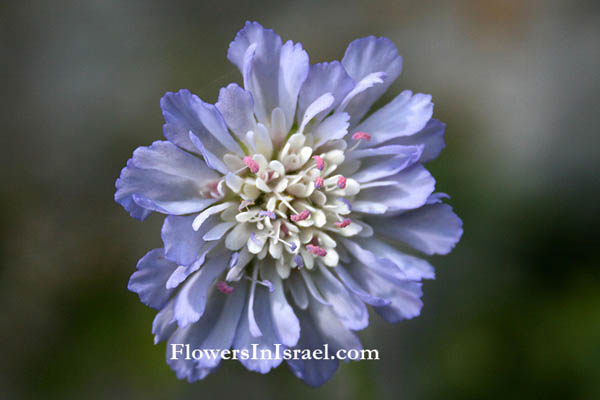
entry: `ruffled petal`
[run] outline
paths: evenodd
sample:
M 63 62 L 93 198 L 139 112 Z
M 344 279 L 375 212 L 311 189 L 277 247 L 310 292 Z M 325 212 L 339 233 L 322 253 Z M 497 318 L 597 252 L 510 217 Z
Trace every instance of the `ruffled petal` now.
M 263 276 L 271 282 L 273 286 L 273 292 L 270 296 L 270 305 L 274 330 L 281 344 L 291 347 L 297 344 L 300 334 L 300 324 L 292 308 L 289 304 L 285 296 L 283 283 L 279 275 L 271 265 L 263 266 L 265 272 Z
M 163 248 L 152 250 L 139 260 L 137 267 L 137 271 L 131 275 L 128 285 L 129 290 L 138 294 L 142 303 L 156 309 L 161 309 L 168 301 L 172 291 L 166 289 L 165 285 L 169 277 L 177 267 L 177 264 L 165 258 Z
M 423 305 L 421 298 L 422 294 L 421 287 L 421 283 L 408 280 L 403 280 L 391 279 L 390 276 L 359 262 L 347 265 L 346 269 L 352 277 L 355 282 L 359 282 L 363 290 L 375 297 L 388 300 L 390 304 L 374 308 L 387 322 L 397 322 L 403 319 L 410 319 L 419 315 Z
M 173 319 L 174 300 L 172 299 L 158 312 L 153 321 L 152 328 L 152 332 L 154 335 L 154 345 L 160 342 L 168 339 L 174 332 L 177 329 L 177 325 Z
M 179 265 L 187 266 L 193 263 L 203 254 L 203 250 L 206 246 L 206 242 L 203 240 L 202 236 L 218 223 L 219 219 L 217 216 L 210 217 L 201 227 L 197 232 L 191 227 L 196 215 L 184 216 L 171 216 L 166 217 L 161 230 L 161 235 L 165 248 L 165 256 L 174 261 Z
M 366 328 L 369 322 L 368 311 L 364 303 L 352 293 L 348 292 L 342 283 L 323 265 L 319 265 L 319 271 L 314 274 L 314 279 L 317 286 L 324 297 L 331 306 L 338 320 L 347 328 L 353 330 L 358 330 Z
M 433 266 L 425 260 L 403 253 L 395 247 L 388 244 L 377 238 L 362 238 L 359 243 L 364 249 L 369 251 L 374 254 L 381 254 L 385 259 L 389 260 L 395 264 L 409 280 L 434 279 L 435 277 L 435 272 Z
M 274 329 L 272 315 L 270 311 L 269 292 L 266 288 L 257 287 L 253 306 L 256 320 L 261 332 L 260 336 L 253 336 L 250 330 L 249 319 L 247 318 L 248 312 L 249 302 L 246 300 L 235 339 L 232 346 L 242 353 L 247 353 L 252 356 L 255 348 L 256 350 L 256 360 L 253 356 L 246 359 L 241 357 L 240 362 L 249 370 L 265 374 L 273 368 L 277 367 L 282 361 L 282 357 L 277 358 L 275 344 L 279 343 Z M 270 352 L 271 357 L 260 357 L 261 351 Z
M 293 124 L 299 92 L 309 72 L 309 59 L 308 55 L 300 43 L 295 43 L 288 41 L 281 48 L 279 75 L 279 106 L 284 112 L 286 123 L 285 128 L 285 132 L 289 131 Z
M 279 92 L 278 88 L 279 82 L 280 56 L 282 44 L 281 38 L 271 29 L 266 29 L 256 22 L 246 22 L 245 26 L 239 31 L 229 47 L 227 58 L 240 69 L 243 75 L 245 88 L 252 93 L 254 100 L 254 112 L 260 122 L 266 125 L 270 124 L 271 111 L 279 105 Z
M 361 185 L 360 193 L 356 196 L 356 200 L 352 204 L 353 210 L 365 213 L 373 214 L 394 213 L 417 208 L 425 204 L 430 194 L 434 191 L 435 185 L 435 180 L 431 174 L 420 164 L 416 164 L 392 176 L 387 177 L 385 181 L 376 181 Z
M 339 361 L 333 355 L 340 349 L 350 350 L 354 349 L 359 351 L 363 348 L 359 339 L 355 333 L 348 329 L 340 322 L 330 306 L 326 306 L 312 300 L 307 310 L 298 312 L 302 328 L 300 340 L 295 348 L 301 351 L 306 350 L 322 349 L 327 343 L 329 351 L 329 359 L 319 360 L 315 359 L 305 360 L 299 359 L 287 360 L 288 364 L 295 375 L 311 386 L 316 387 L 321 385 L 331 378 L 338 366 Z
M 337 107 L 347 94 L 351 91 L 354 86 L 354 81 L 347 73 L 342 65 L 339 61 L 335 61 L 328 63 L 322 63 L 311 65 L 308 75 L 299 93 L 297 116 L 298 125 L 300 124 L 309 105 L 324 94 L 329 93 L 333 96 L 334 100 L 330 106 L 315 116 L 314 121 L 319 122 L 332 110 Z
M 257 127 L 254 115 L 254 103 L 251 93 L 245 90 L 234 83 L 233 83 L 221 89 L 219 93 L 219 97 L 216 106 L 222 115 L 229 128 L 241 142 L 246 142 L 246 133 L 250 131 L 256 131 Z
M 223 306 L 224 300 L 217 291 L 213 290 L 206 301 L 208 304 L 207 310 L 197 322 L 183 327 L 179 326 L 167 341 L 166 354 L 166 359 L 168 364 L 176 373 L 178 379 L 186 379 L 190 382 L 202 379 L 211 372 L 212 368 L 207 368 L 196 361 L 190 354 L 189 359 L 185 346 L 189 346 L 189 353 L 201 347 L 202 343 L 208 336 L 220 317 Z
M 385 219 L 376 217 L 371 218 L 367 221 L 376 228 L 377 233 L 389 239 L 403 242 L 428 255 L 437 254 L 448 254 L 460 239 L 463 233 L 462 222 L 448 204 L 437 204 L 427 205 L 418 209 Z
M 230 152 L 243 156 L 243 152 L 240 146 L 229 133 L 222 115 L 215 106 L 204 102 L 190 91 L 183 89 L 176 93 L 166 93 L 161 100 L 161 105 L 165 119 L 164 132 L 165 136 L 168 140 L 189 151 L 198 153 L 197 146 L 190 137 L 190 132 L 200 140 L 206 150 L 221 159 L 225 153 Z
M 219 176 L 205 166 L 202 160 L 181 150 L 171 143 L 163 141 L 158 141 L 147 147 L 141 147 L 136 150 L 124 169 L 116 183 L 115 200 L 134 216 L 143 219 L 150 213 L 140 213 L 139 207 L 152 211 L 157 211 L 162 213 L 180 215 L 200 211 L 214 202 L 214 198 L 202 197 L 202 193 L 206 193 L 208 184 Z
M 317 360 L 313 359 L 302 360 L 301 358 L 286 360 L 287 363 L 294 375 L 312 387 L 317 387 L 322 385 L 330 379 L 338 368 L 339 361 L 333 357 L 330 359 Z M 300 339 L 296 348 L 299 351 L 305 350 L 312 351 L 318 349 L 323 349 L 325 343 L 321 334 L 310 315 L 307 311 L 300 311 L 298 315 L 302 327 Z
M 358 122 L 367 112 L 372 105 L 387 89 L 391 84 L 400 74 L 402 67 L 402 58 L 398 55 L 396 47 L 392 42 L 385 38 L 375 38 L 374 36 L 358 39 L 350 43 L 341 62 L 353 81 L 358 82 L 370 74 L 378 72 L 384 72 L 385 76 L 381 84 L 375 85 L 354 97 L 350 104 L 346 107 L 346 111 L 351 115 L 351 124 Z
M 349 163 L 355 160 L 360 160 L 360 165 L 357 171 L 346 171 L 345 174 L 350 176 L 357 181 L 361 183 L 369 182 L 391 176 L 401 171 L 417 162 L 420 158 L 423 150 L 423 146 L 412 146 L 391 145 L 375 148 L 356 150 L 350 153 L 346 159 Z
M 203 367 L 212 368 L 216 367 L 220 361 L 220 350 L 229 349 L 232 345 L 243 310 L 246 297 L 246 290 L 247 284 L 244 282 L 232 284 L 234 291 L 228 295 L 221 293 L 215 293 L 215 296 L 226 298 L 222 308 L 216 320 L 212 321 L 211 325 L 206 327 L 207 335 L 199 347 L 206 350 L 217 350 L 219 353 L 213 353 L 215 357 L 208 356 L 198 360 L 198 364 Z
M 379 253 L 374 253 L 364 248 L 356 242 L 352 240 L 343 238 L 341 242 L 344 246 L 354 258 L 369 268 L 374 270 L 388 279 L 399 281 L 405 280 L 407 278 L 406 274 L 402 271 L 391 261 L 385 257 L 385 254 Z M 366 239 L 360 239 L 361 244 Z M 376 254 L 383 256 L 379 258 Z
M 376 111 L 355 128 L 352 132 L 361 131 L 367 132 L 372 136 L 369 145 L 376 145 L 388 141 L 397 137 L 410 136 L 422 130 L 433 114 L 433 105 L 430 95 L 420 94 L 413 95 L 411 91 L 405 90 L 392 101 L 380 109 Z
M 444 135 L 446 124 L 436 119 L 430 119 L 422 130 L 412 135 L 397 137 L 387 144 L 413 145 L 423 145 L 424 147 L 420 160 L 422 162 L 427 162 L 437 158 L 445 146 Z
M 193 274 L 185 283 L 175 297 L 174 316 L 178 323 L 179 327 L 184 327 L 199 320 L 206 308 L 206 300 L 209 289 L 216 279 L 226 268 L 228 264 L 228 259 L 223 252 L 216 252 L 205 263 L 201 269 Z

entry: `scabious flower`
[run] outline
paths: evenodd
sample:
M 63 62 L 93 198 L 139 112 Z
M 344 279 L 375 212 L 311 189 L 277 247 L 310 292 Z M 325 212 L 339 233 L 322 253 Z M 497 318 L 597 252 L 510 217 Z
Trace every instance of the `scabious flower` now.
M 393 44 L 385 38 L 368 37 L 352 41 L 341 61 L 309 65 L 309 57 L 299 43 L 283 42 L 276 33 L 249 21 L 230 44 L 227 57 L 242 72 L 243 88 L 233 83 L 221 90 L 216 105 L 207 104 L 187 90 L 167 94 L 161 99 L 166 140 L 136 149 L 117 181 L 115 198 L 133 217 L 143 220 L 152 212 L 167 214 L 162 229 L 163 248 L 153 249 L 140 260 L 128 286 L 145 304 L 159 310 L 153 324 L 154 342 L 184 343 L 195 349 L 267 349 L 275 353 L 275 343 L 290 349 L 317 349 L 328 343 L 329 350 L 362 348 L 355 332 L 369 326 L 368 304 L 389 323 L 418 316 L 422 307 L 421 280 L 434 278 L 434 269 L 427 261 L 399 249 L 399 245 L 428 255 L 449 253 L 462 235 L 462 222 L 442 200 L 446 195 L 434 192 L 435 180 L 422 164 L 437 157 L 444 146 L 444 124 L 433 118 L 432 96 L 403 91 L 388 104 L 369 114 L 371 107 L 401 73 L 402 60 Z M 294 375 L 315 387 L 329 380 L 339 363 L 334 360 L 286 360 Z M 167 345 L 167 361 L 179 378 L 195 382 L 215 370 L 221 359 L 173 360 Z M 241 359 L 247 369 L 265 373 L 282 363 L 282 359 Z

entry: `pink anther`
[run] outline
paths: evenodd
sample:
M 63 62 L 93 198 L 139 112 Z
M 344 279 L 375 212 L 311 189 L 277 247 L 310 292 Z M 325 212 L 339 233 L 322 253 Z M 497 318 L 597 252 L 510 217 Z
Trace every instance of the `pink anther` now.
M 315 180 L 315 188 L 318 189 L 322 188 L 324 184 L 324 179 L 321 177 L 317 177 Z
M 343 176 L 339 176 L 337 182 L 337 184 L 338 188 L 343 189 L 346 187 L 346 178 Z
M 307 209 L 306 209 L 300 213 L 295 215 L 291 215 L 290 218 L 293 222 L 296 222 L 304 220 L 310 217 L 310 211 Z
M 216 284 L 217 289 L 223 293 L 228 295 L 232 293 L 233 293 L 234 289 L 233 287 L 229 285 L 226 282 L 222 281 L 221 281 Z
M 259 170 L 259 166 L 257 162 L 250 156 L 245 156 L 243 159 L 243 161 L 253 174 L 256 174 Z
M 339 222 L 336 222 L 335 225 L 340 228 L 344 228 L 348 226 L 351 222 L 351 220 L 350 218 L 346 218 Z
M 315 160 L 317 169 L 319 170 L 323 170 L 324 168 L 324 161 L 321 156 L 316 155 L 312 157 Z
M 327 255 L 327 251 L 321 247 L 310 244 L 309 243 L 306 247 L 308 251 L 315 255 L 323 257 Z
M 368 141 L 371 139 L 371 135 L 370 134 L 365 132 L 360 131 L 353 134 L 352 137 L 355 140 L 364 140 Z

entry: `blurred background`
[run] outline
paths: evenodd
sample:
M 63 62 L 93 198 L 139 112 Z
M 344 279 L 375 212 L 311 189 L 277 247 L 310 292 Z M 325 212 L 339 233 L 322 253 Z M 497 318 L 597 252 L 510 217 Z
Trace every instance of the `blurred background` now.
M 599 183 L 600 3 L 596 1 L 469 0 L 412 2 L 395 0 L 293 1 L 4 1 L 0 5 L 0 114 L 2 118 L 2 183 L 0 187 L 0 266 L 1 342 L 0 399 L 226 398 L 349 399 L 600 399 L 600 364 Z M 216 101 L 219 88 L 241 77 L 226 58 L 227 46 L 247 19 L 275 29 L 284 38 L 304 43 L 313 63 L 341 58 L 349 41 L 370 34 L 392 38 L 404 58 L 404 72 L 386 96 L 388 100 L 405 88 L 434 95 L 436 117 L 447 123 L 445 152 L 428 166 L 438 180 L 438 190 L 452 194 L 451 204 L 464 221 L 465 235 L 451 256 L 432 258 L 438 279 L 426 282 L 422 317 L 390 326 L 373 314 L 371 327 L 360 333 L 366 348 L 379 348 L 382 360 L 344 364 L 330 382 L 315 391 L 294 378 L 284 365 L 266 376 L 246 371 L 238 363 L 226 362 L 217 373 L 194 385 L 178 381 L 164 361 L 164 344 L 154 346 L 150 325 L 155 314 L 125 288 L 138 259 L 150 248 L 160 247 L 161 216 L 152 216 L 142 225 L 113 201 L 114 181 L 135 148 L 162 138 L 159 100 L 164 92 L 188 88 L 210 103 Z

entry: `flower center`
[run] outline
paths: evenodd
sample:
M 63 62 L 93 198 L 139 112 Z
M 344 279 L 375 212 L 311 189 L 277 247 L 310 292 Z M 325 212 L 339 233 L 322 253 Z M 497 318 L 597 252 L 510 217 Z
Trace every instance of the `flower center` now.
M 260 259 L 270 256 L 274 259 L 277 271 L 283 280 L 288 277 L 292 269 L 313 268 L 317 262 L 333 268 L 338 264 L 339 258 L 336 248 L 335 234 L 352 237 L 362 230 L 362 226 L 350 218 L 351 209 L 349 200 L 361 190 L 357 182 L 338 173 L 338 168 L 344 161 L 344 143 L 337 146 L 318 146 L 314 149 L 306 143 L 312 140 L 299 132 L 290 136 L 274 159 L 268 159 L 269 152 L 257 152 L 237 161 L 238 170 L 225 176 L 224 182 L 235 195 L 233 201 L 236 207 L 231 207 L 229 212 L 237 224 L 245 224 L 249 237 L 247 244 L 248 251 Z M 228 154 L 229 165 L 234 165 L 233 156 Z

